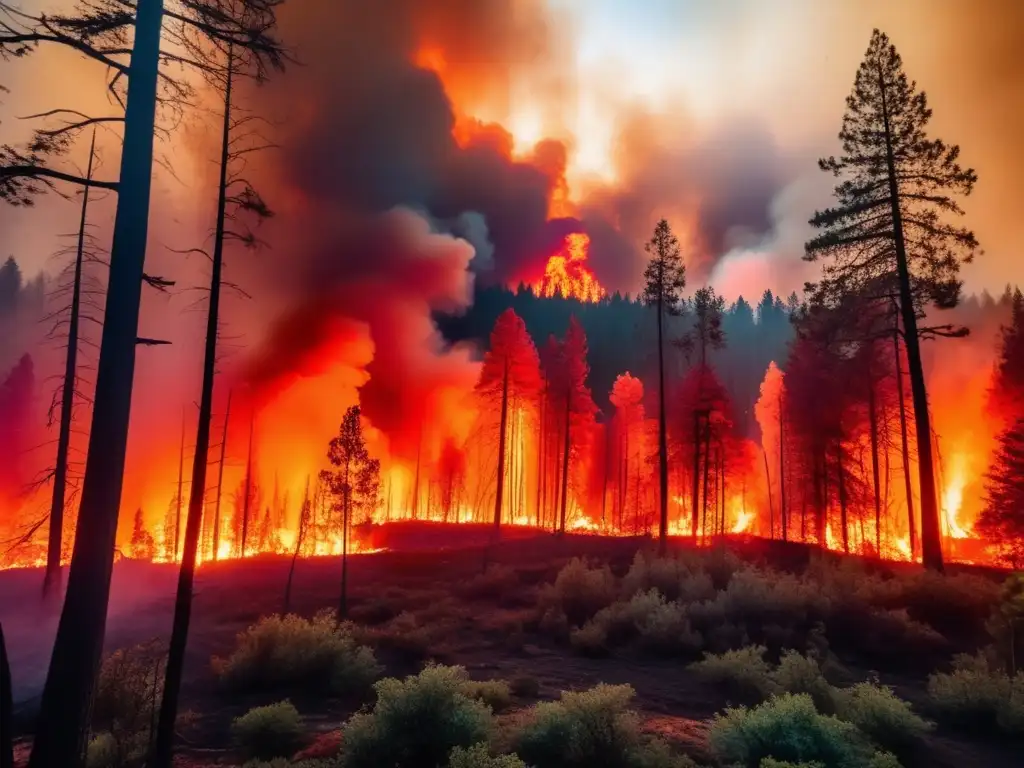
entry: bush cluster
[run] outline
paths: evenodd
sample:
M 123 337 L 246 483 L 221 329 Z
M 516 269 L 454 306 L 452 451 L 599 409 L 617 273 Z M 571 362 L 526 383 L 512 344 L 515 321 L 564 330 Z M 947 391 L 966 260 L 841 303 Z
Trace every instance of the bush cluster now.
M 382 671 L 370 649 L 357 643 L 349 627 L 336 622 L 333 611 L 327 610 L 319 613 L 310 620 L 294 615 L 265 617 L 238 635 L 236 648 L 226 660 L 214 658 L 213 667 L 224 684 L 236 689 L 261 690 L 310 690 L 338 695 L 364 692 Z
M 231 731 L 237 748 L 247 758 L 267 759 L 290 756 L 303 744 L 303 735 L 301 718 L 295 706 L 286 700 L 265 706 L 253 708 L 232 722 Z
M 983 654 L 957 656 L 950 673 L 935 673 L 929 677 L 927 685 L 930 711 L 941 722 L 959 730 L 1002 734 L 1017 737 L 1024 736 L 1024 672 L 1019 672 L 1012 678 Z

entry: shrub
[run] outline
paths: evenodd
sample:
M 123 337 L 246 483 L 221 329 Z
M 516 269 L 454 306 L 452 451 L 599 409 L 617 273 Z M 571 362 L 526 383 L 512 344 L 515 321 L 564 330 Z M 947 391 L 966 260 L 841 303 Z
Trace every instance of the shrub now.
M 285 700 L 274 704 L 250 709 L 247 713 L 233 721 L 231 727 L 232 736 L 239 750 L 247 757 L 264 759 L 291 755 L 300 747 L 303 739 L 301 721 L 298 711 L 290 701 Z
M 105 765 L 115 768 L 140 758 L 148 747 L 151 725 L 162 698 L 163 688 L 163 647 L 155 641 L 116 651 L 106 658 L 101 666 L 91 713 L 92 728 L 99 734 L 92 759 L 99 765 Z
M 489 706 L 493 712 L 499 712 L 511 706 L 511 692 L 509 684 L 502 680 L 495 680 L 477 681 L 467 680 L 460 688 L 460 692 L 467 697 L 480 701 Z
M 584 656 L 599 657 L 607 655 L 609 649 L 607 632 L 602 624 L 593 619 L 581 627 L 572 629 L 570 633 L 570 644 L 574 651 Z
M 575 557 L 558 574 L 553 584 L 545 586 L 540 592 L 540 606 L 543 614 L 552 609 L 560 609 L 571 626 L 580 626 L 591 618 L 601 609 L 611 604 L 615 598 L 615 580 L 608 566 L 590 568 L 585 561 Z
M 86 768 L 116 768 L 123 763 L 117 742 L 112 734 L 108 732 L 101 732 L 91 738 L 88 744 L 86 754 Z
M 447 768 L 528 768 L 517 755 L 509 755 L 491 756 L 485 744 L 478 744 L 467 749 L 458 746 L 452 751 Z
M 641 645 L 650 651 L 668 655 L 683 655 L 696 653 L 701 647 L 702 639 L 700 634 L 693 630 L 682 605 L 678 603 L 668 603 L 663 601 L 652 610 L 638 626 Z
M 515 752 L 534 768 L 588 768 L 597 765 L 607 768 L 665 768 L 679 764 L 662 742 L 641 734 L 638 715 L 628 708 L 635 691 L 628 685 L 613 686 L 602 684 L 583 692 L 563 692 L 558 702 L 543 702 L 535 705 L 514 740 Z
M 510 690 L 516 696 L 524 698 L 535 698 L 539 695 L 540 689 L 540 683 L 538 679 L 532 676 L 526 675 L 521 675 L 512 679 L 510 683 Z
M 955 658 L 953 672 L 932 674 L 928 680 L 929 708 L 936 718 L 952 727 L 969 731 L 999 732 L 1012 735 L 1024 735 L 1024 673 L 1018 673 L 1012 680 L 1004 671 L 991 669 L 987 659 L 980 654 L 976 656 L 961 655 Z
M 467 581 L 459 591 L 463 595 L 467 597 L 480 597 L 499 598 L 513 590 L 520 585 L 519 577 L 516 571 L 510 567 L 492 563 L 484 572 Z
M 706 682 L 724 687 L 729 695 L 746 702 L 758 702 L 772 695 L 777 689 L 770 666 L 765 659 L 766 649 L 762 646 L 752 646 L 719 654 L 706 654 L 703 660 L 690 666 Z
M 375 630 L 372 636 L 378 646 L 397 652 L 410 661 L 420 661 L 428 656 L 437 638 L 437 632 L 440 625 L 424 626 L 414 614 L 404 610 L 384 626 Z
M 810 696 L 803 694 L 782 694 L 752 709 L 740 707 L 715 716 L 708 736 L 712 750 L 720 762 L 745 768 L 758 768 L 766 757 L 798 764 L 818 762 L 828 768 L 862 768 L 870 759 L 872 751 L 856 727 L 835 717 L 818 713 Z
M 664 558 L 656 557 L 649 552 L 638 551 L 622 583 L 622 595 L 627 599 L 639 593 L 655 590 L 669 601 L 692 602 L 713 597 L 715 591 L 710 576 L 693 563 L 687 561 L 680 557 Z
M 815 659 L 791 650 L 784 653 L 777 668 L 771 674 L 771 678 L 779 689 L 788 693 L 805 693 L 811 696 L 818 711 L 828 714 L 834 713 L 835 705 L 834 699 L 835 691 L 825 678 L 819 664 Z
M 863 682 L 838 692 L 836 697 L 837 713 L 841 719 L 852 723 L 878 745 L 898 753 L 904 753 L 917 744 L 931 730 L 931 724 L 914 713 L 906 702 L 896 696 L 891 688 L 871 682 Z
M 214 666 L 222 681 L 233 688 L 256 689 L 281 689 L 286 688 L 309 689 L 337 694 L 364 691 L 381 672 L 371 649 L 356 643 L 348 626 L 336 624 L 333 611 L 325 610 L 309 620 L 294 615 L 265 617 L 238 635 L 236 648 L 226 660 L 215 659 Z
M 488 740 L 493 726 L 492 713 L 486 705 L 465 695 L 462 690 L 468 679 L 464 668 L 429 665 L 417 675 L 401 680 L 389 678 L 376 682 L 377 701 L 371 711 L 354 715 L 344 727 L 342 740 L 343 748 L 341 764 L 346 768 L 432 768 L 444 764 L 455 747 L 468 747 Z

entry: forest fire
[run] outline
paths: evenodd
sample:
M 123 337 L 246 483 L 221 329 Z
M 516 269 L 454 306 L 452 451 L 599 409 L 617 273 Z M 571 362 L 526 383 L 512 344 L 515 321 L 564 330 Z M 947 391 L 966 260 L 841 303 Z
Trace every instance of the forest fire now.
M 606 292 L 594 275 L 588 264 L 590 240 L 586 234 L 576 233 L 567 235 L 563 244 L 558 252 L 548 258 L 542 279 L 532 287 L 537 296 L 549 297 L 560 296 L 567 298 L 573 298 L 586 302 L 597 302 L 605 296 Z

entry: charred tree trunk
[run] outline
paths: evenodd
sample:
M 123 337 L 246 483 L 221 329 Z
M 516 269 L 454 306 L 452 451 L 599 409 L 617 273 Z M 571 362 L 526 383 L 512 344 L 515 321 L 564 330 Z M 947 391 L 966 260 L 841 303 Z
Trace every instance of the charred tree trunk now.
M 423 436 L 423 422 L 421 418 L 418 440 L 412 500 L 411 509 L 411 516 L 413 520 L 418 519 L 420 490 L 420 479 Z
M 707 539 L 707 517 L 708 495 L 709 468 L 710 458 L 710 415 L 705 419 L 704 442 L 703 498 L 701 539 Z
M 231 393 L 229 390 L 224 422 L 218 467 L 218 474 L 214 518 L 213 524 L 212 559 L 215 561 L 219 559 L 220 529 L 221 517 L 221 507 L 223 476 L 230 415 Z
M 307 518 L 309 511 L 309 477 L 307 477 L 304 496 L 299 517 L 296 543 L 289 569 L 283 604 L 282 616 L 287 616 L 290 610 L 291 595 L 295 569 L 296 565 L 303 543 L 307 525 Z
M 619 506 L 619 528 L 623 529 L 625 518 L 625 509 L 627 501 L 629 473 L 629 425 L 623 422 L 622 453 L 620 471 Z
M 204 356 L 204 364 L 188 512 L 166 668 L 163 694 L 157 726 L 156 743 L 152 768 L 171 768 L 178 702 L 190 622 L 195 571 L 206 492 L 206 480 L 212 416 L 224 244 L 232 97 L 233 51 L 229 45 L 228 54 L 218 193 L 218 202 Z
M 58 445 L 54 473 L 54 481 L 49 522 L 47 556 L 43 587 L 44 598 L 59 592 L 61 577 L 61 559 L 63 536 L 63 525 L 71 428 L 76 387 L 77 359 L 81 304 L 81 285 L 88 209 L 95 151 L 95 130 L 93 130 L 81 209 L 72 292 L 68 331 L 68 342 L 62 387 Z
M 693 451 L 692 474 L 691 503 L 692 516 L 691 521 L 691 533 L 695 543 L 698 533 L 698 518 L 700 483 L 701 440 L 700 429 L 700 410 L 695 410 L 693 417 Z
M 912 559 L 916 551 L 916 523 L 911 474 L 905 399 L 899 341 L 899 331 L 898 324 L 894 331 L 895 373 L 898 398 L 903 470 L 907 503 L 909 544 Z
M 663 346 L 663 297 L 659 291 L 657 303 L 658 360 L 659 378 L 659 496 L 659 553 L 664 555 L 667 548 L 668 510 L 668 468 L 667 425 L 665 397 L 664 353 Z M 664 285 L 664 277 L 662 273 L 660 283 Z
M 112 241 L 109 274 L 88 452 L 75 539 L 64 602 L 41 702 L 30 768 L 75 768 L 85 752 L 90 705 L 102 652 L 124 471 L 148 225 L 163 0 L 138 0 L 126 104 L 117 208 Z
M 612 435 L 611 423 L 610 419 L 605 425 L 604 458 L 604 468 L 602 489 L 601 512 L 601 524 L 603 530 L 606 526 L 607 502 L 608 488 L 610 483 Z
M 500 538 L 500 533 L 505 477 L 508 407 L 509 370 L 508 360 L 506 355 L 503 379 L 501 407 L 500 416 L 496 495 L 493 522 L 493 537 L 495 541 Z
M 14 768 L 13 745 L 13 704 L 12 681 L 2 624 L 0 624 L 0 768 Z
M 346 462 L 345 473 L 345 484 L 343 494 L 342 519 L 342 560 L 341 589 L 338 614 L 338 623 L 342 622 L 347 618 L 348 544 L 350 517 L 351 491 L 350 476 L 350 462 Z
M 820 547 L 827 548 L 826 530 L 827 526 L 827 500 L 828 496 L 827 479 L 825 474 L 826 464 L 824 457 L 824 451 L 820 446 L 815 449 L 814 462 L 814 489 L 816 541 Z
M 542 516 L 541 512 L 543 501 L 544 475 L 545 441 L 545 427 L 546 395 L 543 390 L 540 395 L 538 422 L 538 439 L 537 444 L 538 448 L 536 506 L 535 519 L 537 527 L 542 527 Z
M 564 535 L 565 531 L 567 508 L 568 476 L 571 441 L 570 442 L 572 393 L 570 388 L 566 394 L 565 417 L 564 427 L 565 441 L 563 449 L 562 474 L 561 479 L 559 533 Z
M 899 303 L 903 324 L 917 437 L 919 480 L 921 500 L 921 538 L 923 563 L 926 567 L 940 572 L 944 570 L 942 547 L 932 450 L 930 419 L 914 302 L 904 236 L 898 184 L 884 77 L 880 71 L 879 76 L 883 113 L 888 181 L 900 299 Z
M 878 419 L 876 402 L 875 383 L 873 379 L 869 383 L 868 395 L 869 417 L 874 499 L 876 534 L 876 556 L 881 557 L 881 492 L 879 454 L 878 427 Z
M 243 512 L 239 551 L 242 558 L 246 557 L 246 549 L 251 508 L 252 492 L 252 458 L 255 416 L 255 411 L 250 416 L 250 428 L 247 452 L 247 460 L 244 487 Z
M 844 553 L 849 554 L 848 512 L 847 505 L 845 476 L 842 447 L 841 441 L 836 441 L 836 458 L 837 486 L 839 498 L 840 508 L 843 547 Z
M 779 467 L 780 499 L 781 531 L 783 541 L 788 541 L 788 510 L 786 496 L 785 451 L 784 426 L 783 405 L 783 397 L 780 392 L 779 403 Z
M 766 477 L 766 482 L 768 491 L 768 495 L 770 516 L 770 539 L 774 540 L 775 530 L 774 511 L 771 486 L 771 480 L 767 452 L 763 449 L 763 454 Z

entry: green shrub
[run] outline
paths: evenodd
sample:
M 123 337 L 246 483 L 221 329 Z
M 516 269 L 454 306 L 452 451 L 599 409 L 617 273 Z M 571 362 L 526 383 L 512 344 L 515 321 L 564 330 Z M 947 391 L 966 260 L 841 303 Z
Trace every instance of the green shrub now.
M 141 645 L 115 651 L 103 661 L 98 677 L 91 715 L 92 728 L 101 736 L 96 742 L 94 761 L 107 760 L 96 764 L 116 768 L 141 757 L 149 746 L 151 724 L 162 699 L 164 675 L 164 650 L 161 644 L 152 641 Z
M 806 694 L 782 694 L 752 709 L 740 707 L 715 716 L 708 736 L 712 750 L 721 763 L 747 768 L 758 768 L 766 757 L 796 763 L 818 762 L 827 768 L 864 768 L 873 754 L 863 735 L 851 724 L 816 711 L 812 699 Z
M 616 589 L 615 580 L 608 566 L 590 568 L 585 561 L 575 557 L 558 574 L 553 584 L 545 586 L 541 591 L 539 600 L 542 614 L 554 609 L 560 610 L 571 626 L 581 626 L 601 609 L 614 602 Z
M 818 711 L 827 714 L 834 714 L 835 702 L 835 690 L 827 681 L 819 664 L 815 659 L 791 650 L 783 654 L 777 667 L 771 674 L 771 678 L 780 690 L 791 694 L 804 693 L 810 695 Z
M 371 637 L 378 647 L 387 648 L 400 654 L 410 661 L 419 661 L 428 657 L 438 638 L 443 625 L 435 624 L 426 627 L 412 612 L 404 611 L 385 625 L 374 630 Z
M 511 704 L 511 692 L 509 684 L 502 680 L 493 680 L 479 681 L 467 680 L 460 688 L 460 692 L 467 697 L 480 701 L 489 706 L 493 712 L 500 712 L 508 708 Z
M 294 615 L 265 617 L 238 635 L 236 648 L 226 660 L 215 659 L 214 667 L 222 681 L 234 689 L 307 689 L 337 694 L 363 692 L 381 672 L 371 649 L 356 643 L 348 626 L 336 624 L 333 611 L 325 610 L 309 620 Z
M 290 701 L 285 700 L 270 705 L 252 708 L 246 713 L 232 722 L 231 730 L 234 741 L 240 752 L 247 757 L 264 759 L 291 755 L 301 746 L 303 739 L 301 719 L 298 711 Z
M 678 603 L 666 602 L 662 599 L 647 615 L 637 622 L 641 646 L 650 651 L 667 655 L 683 655 L 696 653 L 700 649 L 702 641 L 700 634 L 693 630 L 682 605 Z
M 929 709 L 936 718 L 949 726 L 967 731 L 997 732 L 1012 735 L 1024 735 L 1024 673 L 1019 673 L 1012 679 L 1002 670 L 993 669 L 983 654 L 974 656 L 960 655 L 956 657 L 951 673 L 936 673 L 928 677 Z
M 725 688 L 728 695 L 742 701 L 755 703 L 764 700 L 777 691 L 771 667 L 765 659 L 766 649 L 762 646 L 751 646 L 719 654 L 706 654 L 703 660 L 690 666 L 706 682 Z
M 713 596 L 715 591 L 710 576 L 702 570 L 698 564 L 680 557 L 657 557 L 649 552 L 637 551 L 630 568 L 622 582 L 622 595 L 627 599 L 639 593 L 655 590 L 668 600 L 686 603 L 707 599 Z
M 608 654 L 609 648 L 607 632 L 602 624 L 592 619 L 581 627 L 573 628 L 570 632 L 570 644 L 573 650 L 581 655 L 595 658 L 604 656 Z
M 515 751 L 533 768 L 588 768 L 599 765 L 603 768 L 668 768 L 682 763 L 670 753 L 664 744 L 641 733 L 639 718 L 629 707 L 635 691 L 628 685 L 613 686 L 602 684 L 583 692 L 563 692 L 558 702 L 543 702 L 535 705 L 514 739 Z
M 521 675 L 512 679 L 510 683 L 510 690 L 516 696 L 524 698 L 535 698 L 539 695 L 540 689 L 540 681 L 535 677 L 527 675 Z
M 468 679 L 464 668 L 429 665 L 417 675 L 402 680 L 387 678 L 376 683 L 377 700 L 371 712 L 355 714 L 343 728 L 341 765 L 347 768 L 432 768 L 445 764 L 454 747 L 468 747 L 489 740 L 493 726 L 492 713 L 486 705 L 465 695 L 462 690 Z
M 491 756 L 486 744 L 478 744 L 469 748 L 456 747 L 452 752 L 449 759 L 448 768 L 528 768 L 517 755 L 507 755 Z
M 838 692 L 836 697 L 837 715 L 842 719 L 853 724 L 877 744 L 898 754 L 903 753 L 917 744 L 931 730 L 931 724 L 913 712 L 908 704 L 894 694 L 891 688 L 871 682 L 863 682 Z
M 119 745 L 112 734 L 108 732 L 102 732 L 93 736 L 87 745 L 86 758 L 86 768 L 117 768 L 124 763 L 120 755 Z

